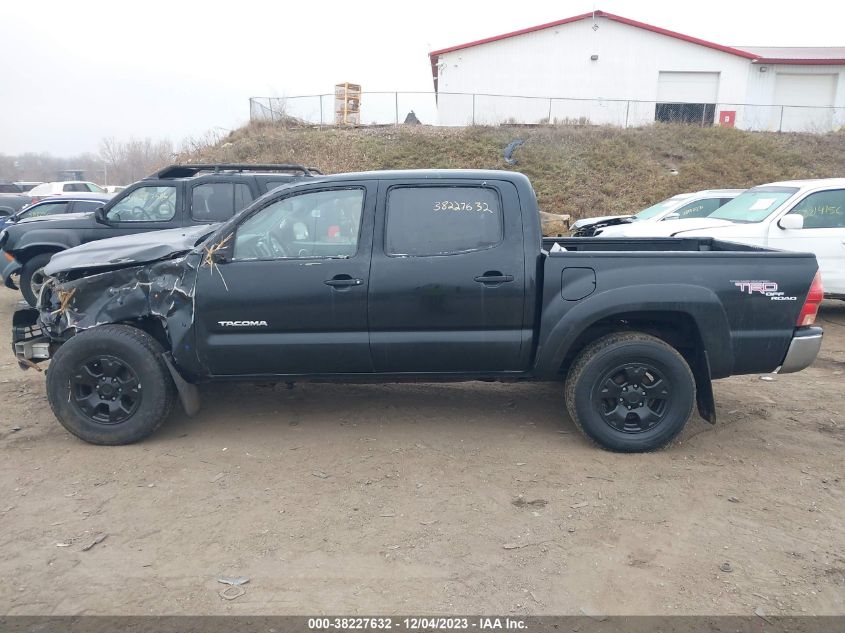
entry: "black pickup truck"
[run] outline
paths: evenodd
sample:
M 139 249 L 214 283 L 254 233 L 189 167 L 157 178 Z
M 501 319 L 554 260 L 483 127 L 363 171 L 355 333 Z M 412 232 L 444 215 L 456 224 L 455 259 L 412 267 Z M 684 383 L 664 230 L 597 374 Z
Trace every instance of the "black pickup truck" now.
M 43 268 L 55 253 L 95 240 L 172 228 L 225 221 L 263 194 L 298 177 L 308 177 L 321 172 L 299 165 L 194 164 L 169 166 L 123 190 L 96 212 L 47 216 L 8 227 L 3 238 L 4 264 L 2 279 L 7 287 L 16 289 L 15 278 L 19 275 L 20 290 L 29 304 L 33 306 L 44 282 Z
M 94 444 L 124 444 L 145 438 L 163 423 L 178 396 L 189 415 L 199 410 L 198 383 L 221 380 L 419 381 L 536 380 L 564 382 L 569 414 L 585 433 L 603 447 L 628 453 L 665 446 L 680 432 L 696 405 L 703 418 L 716 421 L 711 379 L 746 373 L 801 370 L 815 360 L 823 332 L 813 324 L 822 293 L 814 255 L 769 250 L 708 239 L 542 239 L 535 194 L 527 178 L 514 172 L 421 170 L 348 174 L 311 178 L 278 188 L 220 226 L 160 232 L 154 245 L 133 236 L 89 244 L 56 255 L 45 271 L 51 276 L 37 308 L 14 313 L 13 348 L 23 368 L 52 357 L 47 376 L 48 401 L 60 422 L 72 433 Z

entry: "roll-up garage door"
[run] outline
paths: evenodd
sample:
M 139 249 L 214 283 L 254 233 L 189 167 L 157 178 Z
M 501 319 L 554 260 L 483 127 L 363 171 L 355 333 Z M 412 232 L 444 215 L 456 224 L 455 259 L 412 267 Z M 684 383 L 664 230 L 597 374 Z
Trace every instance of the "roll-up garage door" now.
M 709 72 L 668 72 L 660 71 L 658 79 L 658 86 L 657 101 L 663 103 L 699 103 L 703 104 L 716 103 L 718 91 L 719 73 Z
M 780 119 L 778 127 L 781 131 L 799 131 L 822 132 L 830 131 L 833 126 L 833 108 L 835 96 L 837 76 L 833 74 L 808 74 L 776 73 L 774 103 L 783 108 L 777 108 L 775 113 Z
M 715 115 L 715 105 L 718 93 L 719 73 L 709 72 L 688 72 L 660 71 L 658 77 L 657 102 L 655 108 L 655 121 L 696 124 L 704 126 L 713 124 Z

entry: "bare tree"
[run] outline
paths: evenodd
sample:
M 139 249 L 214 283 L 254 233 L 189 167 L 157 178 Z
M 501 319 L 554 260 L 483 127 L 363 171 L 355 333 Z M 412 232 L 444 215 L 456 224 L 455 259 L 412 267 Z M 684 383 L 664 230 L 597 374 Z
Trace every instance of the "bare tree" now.
M 100 147 L 100 157 L 107 167 L 110 181 L 117 184 L 128 184 L 142 178 L 170 162 L 174 155 L 173 144 L 168 139 L 156 141 L 149 139 L 136 139 L 132 138 L 127 141 L 119 141 L 110 136 L 101 140 Z
M 85 179 L 105 184 L 127 185 L 153 172 L 171 162 L 175 156 L 172 142 L 168 140 L 136 139 L 132 138 L 123 142 L 110 136 L 101 140 L 98 154 L 87 153 L 69 157 L 55 157 L 45 153 L 26 153 L 14 156 L 0 154 L 0 180 L 54 181 L 58 179 L 60 170 L 74 169 L 84 172 Z

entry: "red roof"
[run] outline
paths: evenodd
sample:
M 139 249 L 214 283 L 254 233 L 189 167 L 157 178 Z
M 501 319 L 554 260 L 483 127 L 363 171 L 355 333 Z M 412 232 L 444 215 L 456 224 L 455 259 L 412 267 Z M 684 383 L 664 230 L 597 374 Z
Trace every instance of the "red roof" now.
M 756 63 L 826 65 L 845 64 L 845 59 L 791 58 L 763 58 L 752 52 L 718 44 L 712 42 L 606 12 L 597 10 L 560 20 L 539 25 L 433 51 L 429 53 L 433 75 L 435 91 L 438 83 L 437 63 L 440 55 L 472 47 L 502 40 L 595 17 L 602 17 L 623 24 L 639 28 L 670 37 L 748 59 Z

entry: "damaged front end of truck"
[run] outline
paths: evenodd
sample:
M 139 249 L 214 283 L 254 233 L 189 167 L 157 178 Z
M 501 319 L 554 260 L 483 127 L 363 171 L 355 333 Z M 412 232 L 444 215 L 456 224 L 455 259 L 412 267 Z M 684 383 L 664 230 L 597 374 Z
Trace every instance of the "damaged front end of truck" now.
M 40 370 L 39 363 L 52 357 L 59 346 L 80 332 L 105 324 L 125 324 L 144 330 L 160 342 L 166 351 L 165 360 L 176 382 L 186 410 L 195 409 L 191 401 L 196 395 L 185 380 L 193 378 L 196 359 L 193 331 L 196 281 L 201 269 L 214 274 L 214 254 L 219 244 L 202 244 L 203 239 L 211 234 L 213 226 L 157 232 L 155 243 L 149 243 L 150 236 L 136 235 L 94 243 L 56 254 L 44 272 L 50 276 L 42 291 L 36 308 L 18 310 L 13 316 L 13 347 L 20 367 Z

